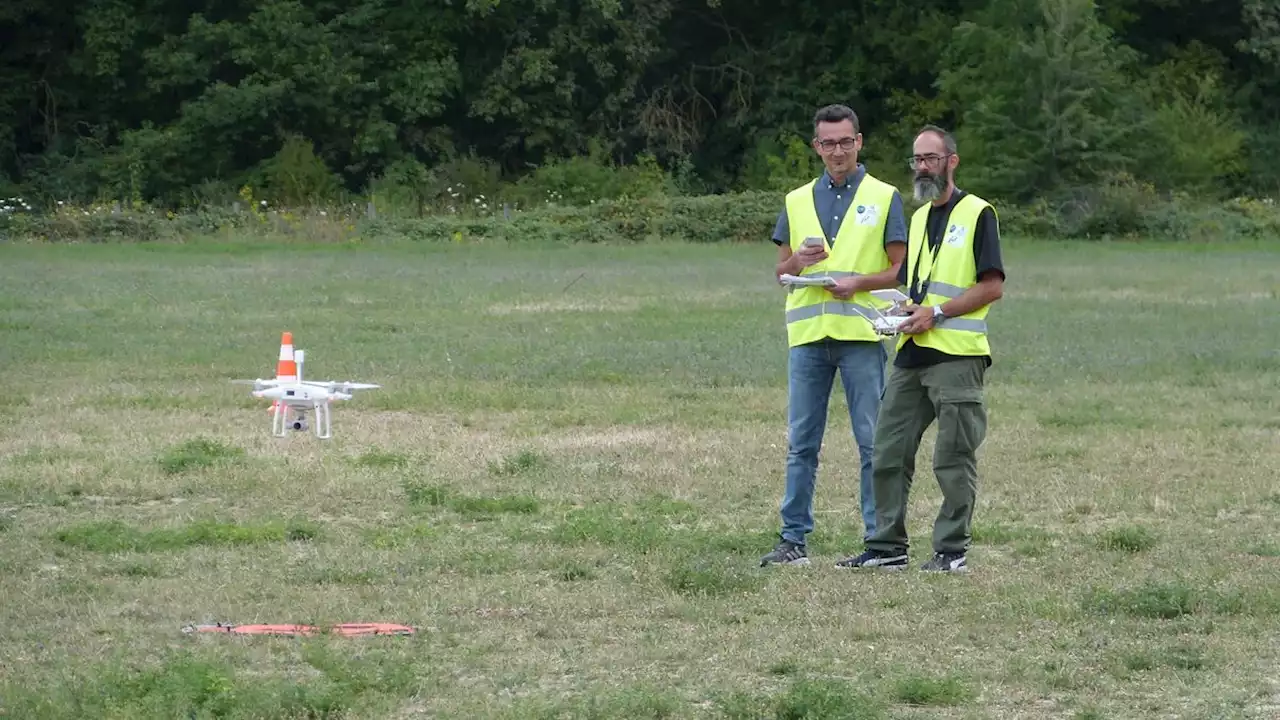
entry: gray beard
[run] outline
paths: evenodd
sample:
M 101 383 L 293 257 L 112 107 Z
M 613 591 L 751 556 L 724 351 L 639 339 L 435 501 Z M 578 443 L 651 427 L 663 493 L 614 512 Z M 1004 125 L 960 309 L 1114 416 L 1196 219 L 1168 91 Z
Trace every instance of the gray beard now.
M 930 202 L 940 197 L 946 185 L 945 180 L 942 176 L 929 176 L 915 179 L 913 185 L 914 196 L 915 200 L 922 202 Z

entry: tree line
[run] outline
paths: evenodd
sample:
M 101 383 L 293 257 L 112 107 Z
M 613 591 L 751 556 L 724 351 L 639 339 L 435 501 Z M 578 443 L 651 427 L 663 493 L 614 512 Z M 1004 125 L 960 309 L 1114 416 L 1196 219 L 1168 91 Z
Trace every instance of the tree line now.
M 1275 196 L 1280 183 L 1280 4 L 1267 0 L 974 0 L 761 1 L 740 0 L 7 0 L 0 10 L 0 195 L 20 194 L 38 202 L 120 200 L 174 207 L 234 199 L 244 190 L 279 203 L 325 202 L 368 192 L 398 193 L 422 206 L 459 197 L 486 202 L 506 189 L 520 201 L 580 202 L 648 191 L 691 195 L 790 188 L 818 167 L 807 145 L 814 109 L 832 101 L 851 105 L 861 116 L 866 161 L 881 176 L 905 186 L 911 137 L 926 122 L 955 129 L 966 186 L 995 198 L 1023 203 L 1133 185 L 1204 199 Z

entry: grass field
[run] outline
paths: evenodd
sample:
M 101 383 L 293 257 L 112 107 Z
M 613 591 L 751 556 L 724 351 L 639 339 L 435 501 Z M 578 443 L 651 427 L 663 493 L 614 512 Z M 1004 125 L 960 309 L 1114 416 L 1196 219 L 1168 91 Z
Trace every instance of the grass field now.
M 785 350 L 781 292 L 771 284 L 773 246 L 396 246 L 360 248 L 144 246 L 0 247 L 0 683 L 0 715 L 25 718 L 330 717 L 371 718 L 1280 718 L 1280 250 L 1011 242 L 1005 251 L 1010 283 L 992 318 L 996 361 L 989 376 L 990 435 L 980 455 L 981 480 L 969 577 L 850 573 L 832 564 L 858 547 L 856 456 L 838 391 L 820 469 L 811 568 L 757 568 L 775 538 L 786 439 Z M 267 407 L 229 379 L 272 376 L 281 330 L 292 330 L 310 378 L 383 383 L 334 411 L 334 440 L 269 437 Z M 415 637 L 290 639 L 182 634 L 186 623 L 402 622 L 421 629 Z M 940 497 L 929 468 L 933 431 L 926 436 L 912 503 L 913 567 L 928 556 L 928 531 Z

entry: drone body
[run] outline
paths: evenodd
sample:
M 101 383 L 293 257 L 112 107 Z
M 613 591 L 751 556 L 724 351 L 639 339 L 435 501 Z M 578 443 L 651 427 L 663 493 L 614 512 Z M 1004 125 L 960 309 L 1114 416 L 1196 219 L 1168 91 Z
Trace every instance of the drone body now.
M 379 388 L 378 384 L 326 381 L 303 381 L 302 370 L 305 358 L 303 350 L 294 351 L 291 332 L 283 332 L 276 377 L 272 379 L 238 380 L 233 382 L 253 385 L 252 396 L 272 400 L 272 435 L 284 437 L 289 429 L 300 431 L 307 429 L 307 412 L 315 412 L 315 435 L 321 439 L 332 438 L 330 402 L 351 399 L 355 390 Z M 293 414 L 292 421 L 286 416 Z

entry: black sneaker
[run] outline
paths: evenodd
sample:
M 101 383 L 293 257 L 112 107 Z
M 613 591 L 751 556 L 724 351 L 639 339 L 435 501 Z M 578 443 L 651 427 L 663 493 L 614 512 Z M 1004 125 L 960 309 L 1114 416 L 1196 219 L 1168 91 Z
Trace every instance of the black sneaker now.
M 928 561 L 921 566 L 921 571 L 956 573 L 964 573 L 968 572 L 965 553 L 959 552 L 957 553 L 937 553 Z
M 787 540 L 782 540 L 771 552 L 761 558 L 760 565 L 762 567 L 772 564 L 804 566 L 810 564 L 805 547 Z
M 849 557 L 836 563 L 836 567 L 843 568 L 869 568 L 893 570 L 906 569 L 908 561 L 908 555 L 904 552 L 890 552 L 874 550 L 867 550 L 860 555 Z

